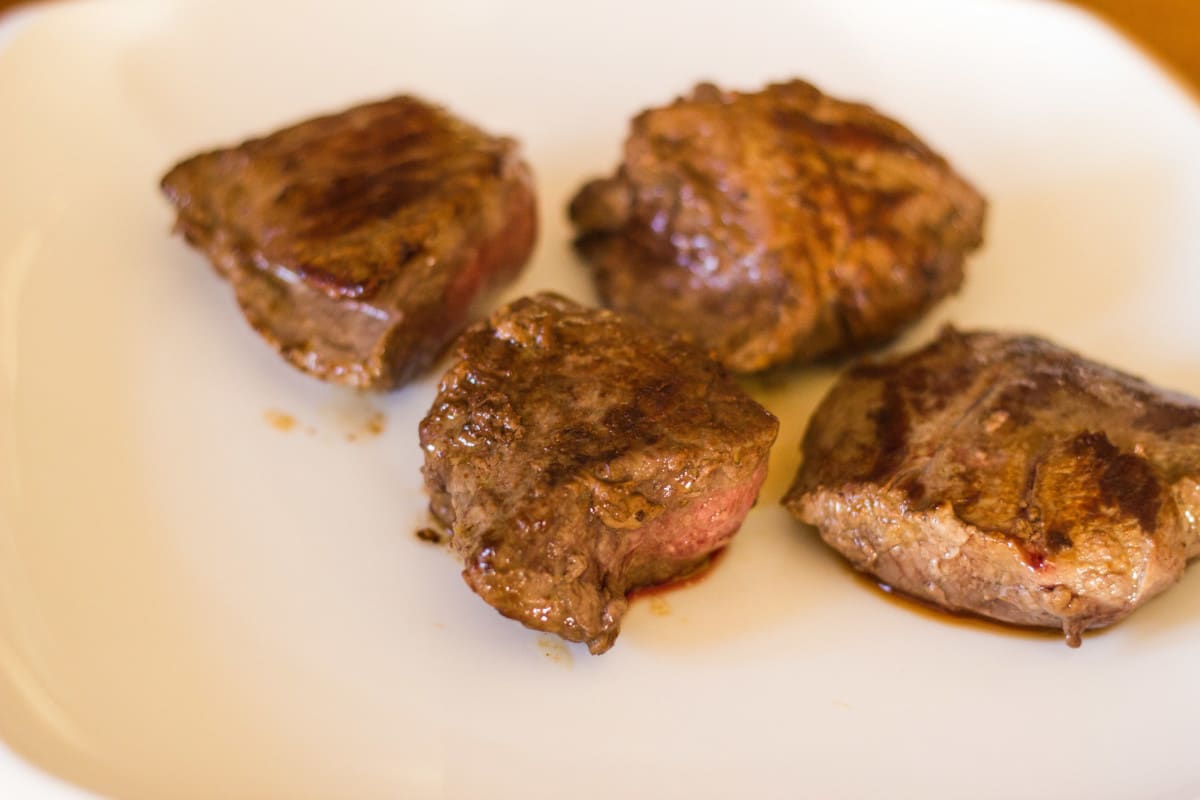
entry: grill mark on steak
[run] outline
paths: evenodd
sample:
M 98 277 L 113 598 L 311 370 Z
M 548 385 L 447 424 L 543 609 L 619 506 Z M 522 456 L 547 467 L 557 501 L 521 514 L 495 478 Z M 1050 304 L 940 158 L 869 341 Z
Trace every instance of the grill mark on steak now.
M 817 144 L 819 149 L 813 148 L 825 158 L 828 151 L 889 151 L 916 159 L 929 160 L 940 163 L 942 159 L 915 139 L 900 139 L 864 124 L 852 121 L 828 123 L 793 109 L 784 108 L 774 112 L 771 116 L 777 127 L 797 133 Z M 864 106 L 857 109 L 868 120 L 873 112 Z
M 1180 578 L 1188 558 L 1200 553 L 1200 490 L 1200 403 L 1086 359 L 1038 338 L 946 330 L 934 343 L 909 355 L 857 366 L 847 371 L 814 413 L 804 437 L 802 466 L 784 503 L 856 567 L 907 593 L 942 606 L 1021 624 L 1061 627 L 1072 645 L 1084 630 L 1113 623 Z
M 1048 447 L 1042 446 L 1038 450 L 1036 454 L 1029 458 L 1023 487 L 1020 494 L 1017 511 L 1020 520 L 1029 525 L 1036 526 L 1042 519 L 1042 512 L 1037 500 L 1036 493 L 1039 471 L 1048 453 Z M 956 512 L 964 521 L 971 522 L 971 517 L 969 513 L 961 513 L 956 507 Z
M 544 294 L 518 300 L 465 332 L 455 346 L 456 362 L 441 380 L 438 396 L 419 427 L 432 512 L 452 527 L 451 547 L 463 558 L 467 585 L 502 614 L 530 627 L 584 643 L 596 654 L 609 649 L 618 634 L 630 591 L 692 573 L 735 534 L 765 478 L 768 451 L 777 431 L 777 422 L 700 350 L 646 324 L 605 311 L 587 309 L 556 295 Z M 511 436 L 495 436 L 497 407 L 521 423 Z
M 904 459 L 909 427 L 908 416 L 898 389 L 891 384 L 884 384 L 883 402 L 871 414 L 878 446 L 874 463 L 866 476 L 867 480 L 881 480 L 894 471 Z
M 1067 533 L 1057 529 L 1052 529 L 1048 531 L 1046 536 L 1047 544 L 1051 554 L 1056 555 L 1074 546 L 1073 541 Z
M 613 436 L 624 438 L 644 438 L 643 426 L 647 416 L 635 402 L 632 404 L 622 404 L 614 407 L 605 412 L 602 420 L 604 425 Z
M 436 187 L 438 181 L 434 176 L 413 176 L 410 162 L 385 167 L 372 173 L 342 174 L 316 180 L 302 180 L 285 187 L 276 200 L 280 206 L 295 205 L 294 211 L 302 222 L 297 227 L 308 237 L 332 237 L 351 231 L 367 223 L 387 219 L 399 209 L 425 199 Z M 366 287 L 363 282 L 355 282 L 353 289 L 362 292 Z M 396 259 L 399 264 L 406 263 L 405 253 Z
M 537 228 L 531 175 L 513 140 L 491 136 L 434 105 L 407 95 L 304 121 L 241 145 L 194 156 L 173 167 L 162 180 L 163 190 L 178 212 L 177 228 L 189 243 L 206 253 L 218 272 L 230 282 L 247 321 L 294 366 L 327 380 L 362 388 L 391 389 L 404 383 L 426 368 L 467 320 L 477 297 L 514 279 L 530 254 Z
M 1098 480 L 1101 498 L 1106 504 L 1119 508 L 1121 512 L 1137 520 L 1140 526 L 1150 534 L 1155 532 L 1163 498 L 1155 471 L 1147 461 L 1133 453 L 1122 452 L 1101 432 L 1085 432 L 1077 435 L 1071 442 L 1071 448 L 1075 455 L 1081 458 L 1091 457 L 1101 464 Z

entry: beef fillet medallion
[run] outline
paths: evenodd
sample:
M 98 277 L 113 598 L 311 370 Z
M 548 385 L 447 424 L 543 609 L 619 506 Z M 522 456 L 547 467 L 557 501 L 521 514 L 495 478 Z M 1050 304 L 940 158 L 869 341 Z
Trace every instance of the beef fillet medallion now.
M 755 501 L 766 474 L 768 453 L 779 423 L 700 350 L 650 326 L 606 310 L 588 309 L 552 293 L 516 301 L 462 334 L 455 347 L 456 363 L 442 379 L 437 397 L 420 426 L 424 476 L 434 515 L 452 532 L 450 545 L 465 561 L 464 577 L 469 586 L 503 615 L 602 653 L 614 644 L 631 590 L 664 583 L 696 571 L 735 534 Z
M 1179 580 L 1188 561 L 1200 553 L 1200 403 L 1086 359 L 1037 337 L 945 330 L 935 342 L 911 355 L 855 366 L 839 380 L 812 417 L 803 441 L 803 463 L 784 504 L 801 520 L 818 528 L 822 538 L 858 569 L 903 592 L 941 606 L 1019 624 L 1062 628 L 1070 645 L 1078 645 L 1084 630 L 1112 624 Z
M 577 232 L 576 248 L 588 264 L 605 305 L 681 332 L 712 352 L 732 371 L 749 372 L 849 351 L 890 338 L 962 284 L 964 257 L 981 243 L 986 201 L 941 157 L 906 127 L 865 105 L 832 98 L 797 79 L 746 94 L 702 83 L 687 96 L 635 116 L 616 174 L 586 183 L 568 209 Z
M 197 155 L 175 166 L 162 180 L 162 189 L 177 210 L 177 231 L 210 258 L 217 272 L 231 283 L 238 302 L 250 325 L 294 366 L 325 380 L 359 388 L 392 389 L 421 373 L 467 322 L 473 303 L 484 293 L 512 281 L 528 259 L 536 236 L 535 200 L 530 171 L 512 139 L 492 137 L 437 106 L 407 95 L 312 119 L 240 145 Z

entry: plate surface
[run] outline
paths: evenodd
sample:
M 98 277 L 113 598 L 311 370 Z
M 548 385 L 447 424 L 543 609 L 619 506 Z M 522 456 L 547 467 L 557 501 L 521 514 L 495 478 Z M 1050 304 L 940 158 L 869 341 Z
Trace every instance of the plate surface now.
M 564 203 L 582 180 L 613 167 L 629 116 L 708 78 L 743 89 L 795 74 L 839 95 L 863 99 L 907 122 L 977 183 L 992 200 L 987 249 L 970 262 L 965 290 L 905 337 L 903 347 L 926 341 L 943 321 L 1034 331 L 1173 388 L 1200 395 L 1200 115 L 1183 93 L 1109 31 L 1083 15 L 1045 3 L 944 0 L 717 3 L 169 2 L 62 6 L 35 15 L 0 52 L 0 684 L 0 737 L 25 758 L 94 790 L 122 798 L 998 797 L 1179 798 L 1200 796 L 1194 713 L 1200 706 L 1200 576 L 1194 575 L 1122 624 L 1070 651 L 1058 638 L 950 622 L 892 602 L 860 580 L 780 508 L 807 416 L 834 376 L 827 367 L 747 386 L 783 420 L 764 495 L 717 570 L 696 585 L 635 603 L 614 650 L 598 658 L 502 619 L 464 587 L 452 558 L 412 535 L 426 521 L 415 426 L 434 394 L 436 376 L 388 396 L 367 398 L 321 384 L 288 368 L 251 333 L 205 260 L 169 235 L 171 216 L 155 185 L 178 157 L 362 100 L 412 90 L 524 142 L 538 176 L 543 229 L 533 264 L 510 296 L 549 286 L 586 301 L 594 298 L 568 243 Z

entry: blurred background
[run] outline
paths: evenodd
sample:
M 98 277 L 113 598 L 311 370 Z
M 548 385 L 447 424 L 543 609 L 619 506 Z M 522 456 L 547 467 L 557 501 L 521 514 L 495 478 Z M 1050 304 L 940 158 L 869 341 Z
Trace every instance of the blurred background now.
M 1196 92 L 1200 94 L 1200 0 L 1062 0 L 1069 4 L 1090 10 L 1098 14 L 1120 29 L 1150 54 L 1165 68 Z M 0 0 L 0 18 L 13 9 L 33 6 L 54 0 Z M 1056 2 L 1060 0 L 1038 0 L 1045 2 Z
M 1154 56 L 1166 68 L 1188 84 L 1195 91 L 1200 90 L 1200 3 L 1196 0 L 1071 0 L 1071 4 L 1094 11 L 1118 27 Z
M 1062 0 L 1067 3 L 1095 12 L 1123 31 L 1168 70 L 1195 92 L 1200 93 L 1200 0 Z M 13 9 L 32 6 L 54 0 L 0 0 L 0 17 Z M 1045 2 L 1056 2 L 1060 0 L 1034 0 Z

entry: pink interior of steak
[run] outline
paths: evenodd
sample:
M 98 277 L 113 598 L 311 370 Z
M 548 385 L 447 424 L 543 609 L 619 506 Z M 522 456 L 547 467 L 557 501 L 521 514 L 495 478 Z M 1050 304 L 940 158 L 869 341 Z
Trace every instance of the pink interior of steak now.
M 638 540 L 634 548 L 634 559 L 659 562 L 663 560 L 682 562 L 706 557 L 726 544 L 740 528 L 747 514 L 754 504 L 767 473 L 766 459 L 745 481 L 715 492 L 681 507 L 669 510 L 642 528 L 638 533 Z M 680 575 L 677 568 L 671 575 L 657 578 L 654 582 L 661 582 Z M 631 582 L 632 588 L 641 583 Z

